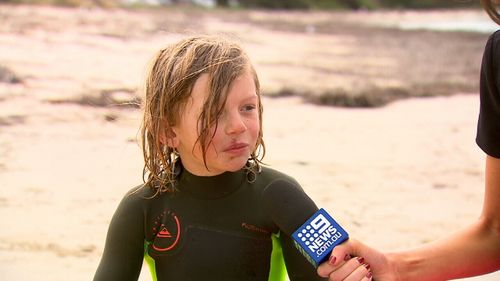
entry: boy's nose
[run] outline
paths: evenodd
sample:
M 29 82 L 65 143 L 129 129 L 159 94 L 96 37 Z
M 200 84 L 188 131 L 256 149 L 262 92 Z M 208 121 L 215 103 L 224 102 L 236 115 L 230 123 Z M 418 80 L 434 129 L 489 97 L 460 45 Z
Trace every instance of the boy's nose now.
M 246 130 L 246 126 L 242 117 L 238 114 L 233 114 L 233 115 L 229 117 L 226 121 L 226 133 L 229 134 L 233 134 L 240 133 Z

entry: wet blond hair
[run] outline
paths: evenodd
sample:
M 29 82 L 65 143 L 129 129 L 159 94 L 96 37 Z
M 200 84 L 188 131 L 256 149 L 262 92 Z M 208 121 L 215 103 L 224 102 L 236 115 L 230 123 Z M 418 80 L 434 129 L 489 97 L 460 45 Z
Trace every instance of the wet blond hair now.
M 234 41 L 218 36 L 194 36 L 183 40 L 159 51 L 153 58 L 144 86 L 145 96 L 143 100 L 143 119 L 141 131 L 141 141 L 144 160 L 143 181 L 157 193 L 175 190 L 175 163 L 178 157 L 175 150 L 167 145 L 165 138 L 172 134 L 172 127 L 177 125 L 189 98 L 193 87 L 198 78 L 203 74 L 208 74 L 208 89 L 209 93 L 204 103 L 203 109 L 198 118 L 198 141 L 200 145 L 205 165 L 208 169 L 206 161 L 206 152 L 215 133 L 210 131 L 211 127 L 217 129 L 217 122 L 222 113 L 227 97 L 227 92 L 232 82 L 239 76 L 248 72 L 253 75 L 258 98 L 258 109 L 260 129 L 255 147 L 245 168 L 258 171 L 265 152 L 262 129 L 262 107 L 259 82 L 258 77 L 248 57 L 241 47 Z
M 488 15 L 495 23 L 500 24 L 500 16 L 497 10 L 495 0 L 480 0 L 481 4 Z

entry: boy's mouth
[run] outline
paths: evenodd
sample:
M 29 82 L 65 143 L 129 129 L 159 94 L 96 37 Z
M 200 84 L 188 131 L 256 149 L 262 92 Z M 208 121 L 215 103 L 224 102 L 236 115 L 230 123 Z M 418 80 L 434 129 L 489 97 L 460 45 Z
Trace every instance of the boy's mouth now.
M 248 145 L 249 144 L 243 143 L 236 143 L 232 144 L 224 150 L 224 152 L 233 153 L 238 153 L 247 149 Z

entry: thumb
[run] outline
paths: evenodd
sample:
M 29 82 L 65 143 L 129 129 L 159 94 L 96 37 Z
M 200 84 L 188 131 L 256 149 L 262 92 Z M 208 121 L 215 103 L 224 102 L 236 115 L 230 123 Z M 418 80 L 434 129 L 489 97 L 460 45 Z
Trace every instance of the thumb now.
M 334 266 L 337 266 L 342 264 L 349 259 L 354 256 L 357 256 L 358 254 L 356 250 L 357 248 L 356 246 L 358 242 L 354 239 L 351 238 L 349 239 L 343 243 L 337 246 L 333 249 L 329 259 L 328 263 Z
M 327 262 L 322 263 L 317 269 L 318 275 L 322 277 L 328 277 L 330 273 L 338 268 L 344 264 L 348 260 L 353 256 L 357 256 L 356 249 L 357 241 L 351 238 L 347 240 L 333 249 Z

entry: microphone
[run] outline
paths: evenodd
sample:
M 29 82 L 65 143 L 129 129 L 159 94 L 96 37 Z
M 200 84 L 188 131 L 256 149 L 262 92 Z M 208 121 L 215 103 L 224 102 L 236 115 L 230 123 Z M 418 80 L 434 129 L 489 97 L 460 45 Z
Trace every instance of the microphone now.
M 300 187 L 293 183 L 283 179 L 278 179 L 269 184 L 262 192 L 262 196 L 264 207 L 270 214 L 276 225 L 286 234 L 293 238 L 295 246 L 314 267 L 318 267 L 322 263 L 327 260 L 334 247 L 348 239 L 348 234 L 323 208 L 319 209 L 315 204 Z

